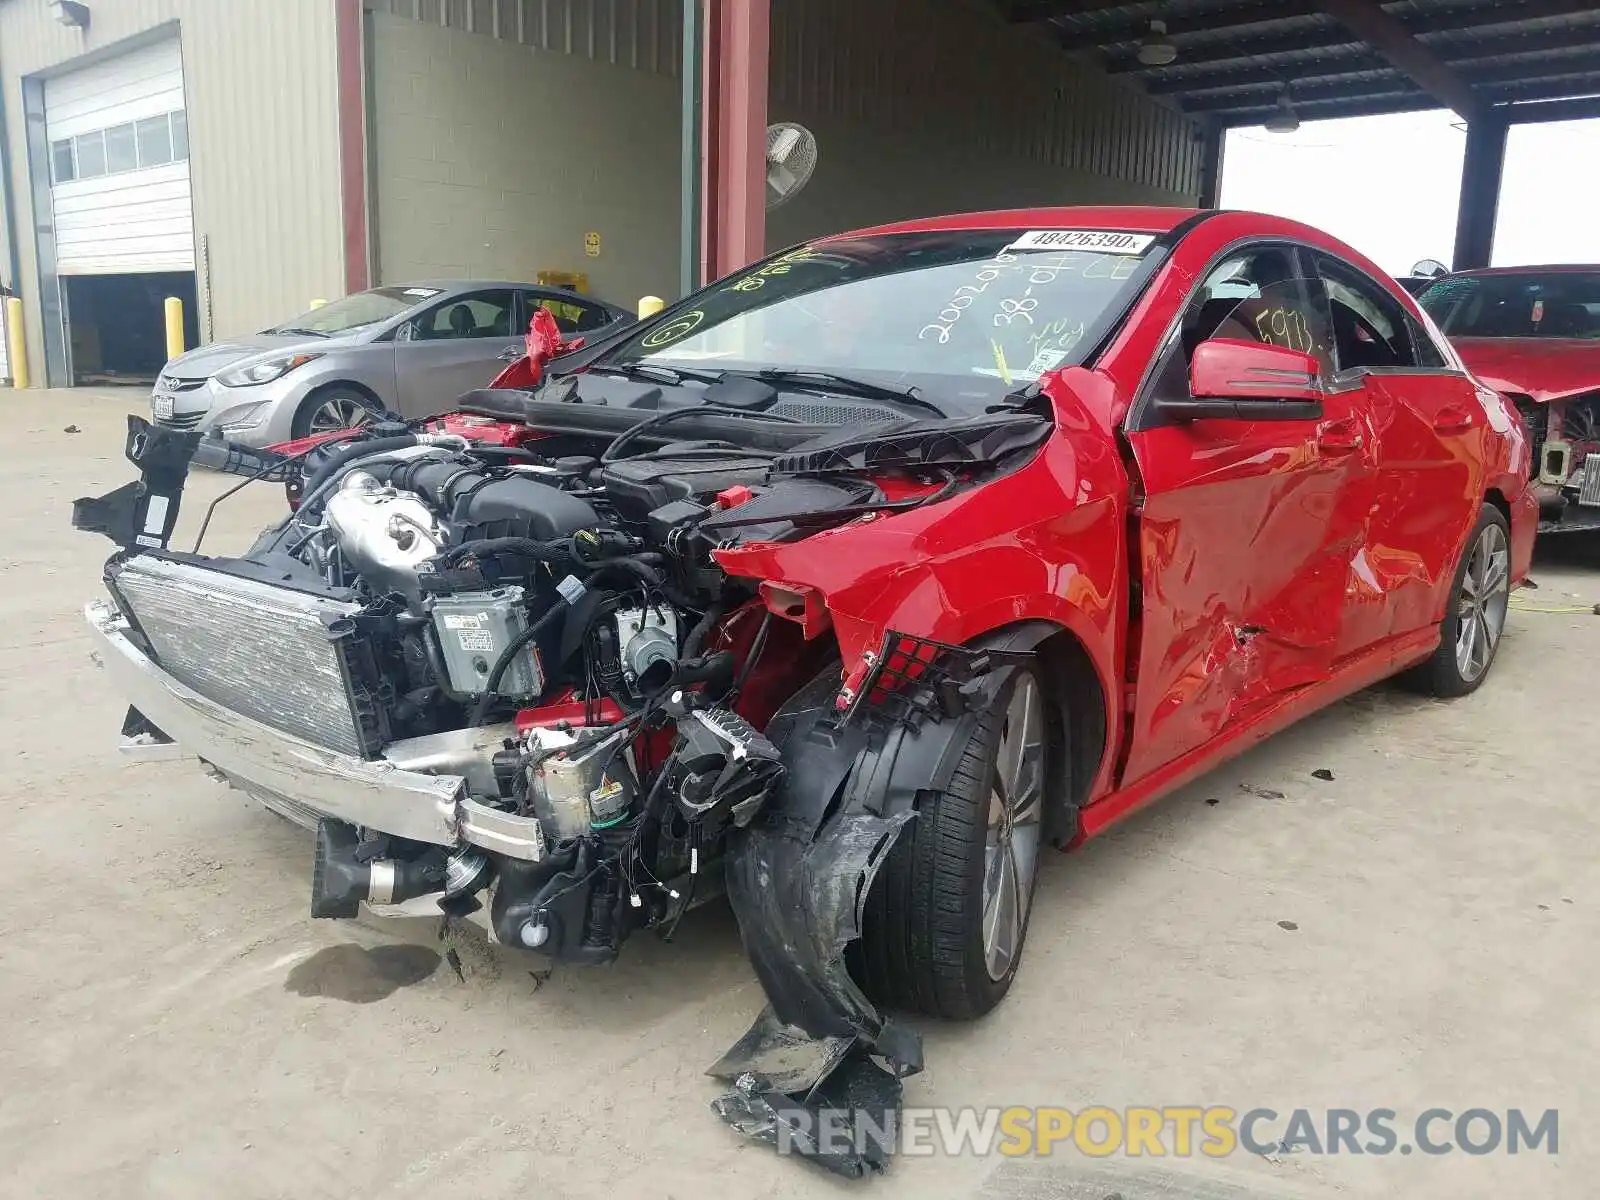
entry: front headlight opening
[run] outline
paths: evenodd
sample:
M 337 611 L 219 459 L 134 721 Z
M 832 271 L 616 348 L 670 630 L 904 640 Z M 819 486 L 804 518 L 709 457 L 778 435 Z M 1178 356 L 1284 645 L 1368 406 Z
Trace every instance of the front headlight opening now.
M 279 356 L 219 373 L 216 380 L 225 387 L 243 387 L 259 385 L 274 381 L 300 366 L 321 357 L 317 354 L 296 354 Z

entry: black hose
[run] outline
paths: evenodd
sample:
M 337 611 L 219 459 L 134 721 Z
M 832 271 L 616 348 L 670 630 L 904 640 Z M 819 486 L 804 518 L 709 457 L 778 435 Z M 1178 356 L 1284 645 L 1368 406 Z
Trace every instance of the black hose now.
M 308 498 L 341 467 L 356 458 L 414 446 L 418 444 L 418 437 L 414 433 L 405 434 L 354 442 L 335 452 L 316 469 L 304 482 L 303 493 Z
M 449 548 L 435 558 L 441 566 L 449 566 L 468 556 L 483 557 L 495 554 L 515 554 L 542 562 L 563 562 L 573 558 L 569 539 L 545 541 L 523 537 L 504 537 L 468 541 Z
M 697 657 L 701 646 L 712 628 L 725 612 L 725 606 L 719 601 L 708 607 L 702 617 L 686 636 L 681 651 L 681 658 L 688 659 Z
M 485 722 L 488 712 L 496 697 L 496 690 L 517 654 L 536 638 L 558 615 L 564 615 L 567 608 L 566 600 L 561 599 L 529 626 L 512 639 L 497 658 L 485 682 L 483 690 L 474 707 L 468 723 L 469 727 L 481 727 Z

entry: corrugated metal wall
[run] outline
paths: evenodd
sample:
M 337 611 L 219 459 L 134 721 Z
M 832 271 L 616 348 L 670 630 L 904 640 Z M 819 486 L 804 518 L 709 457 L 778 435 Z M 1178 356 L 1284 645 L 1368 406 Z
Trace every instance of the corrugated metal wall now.
M 800 120 L 819 135 L 819 166 L 811 184 L 794 201 L 769 215 L 769 245 L 775 247 L 834 230 L 936 212 L 1032 205 L 1096 203 L 1196 204 L 1201 189 L 1202 147 L 1197 126 L 1181 113 L 1067 55 L 1036 31 L 1002 21 L 992 5 L 974 0 L 773 0 L 769 108 L 772 120 Z
M 335 61 L 334 4 L 329 0 L 100 0 L 91 4 L 91 27 L 85 32 L 55 23 L 44 0 L 0 0 L 0 67 L 11 156 L 12 191 L 19 246 L 24 297 L 39 296 L 19 78 L 121 51 L 129 40 L 176 27 L 181 39 L 190 137 L 202 328 L 219 337 L 248 332 L 303 307 L 310 299 L 342 292 L 343 267 Z M 42 374 L 43 352 L 37 299 L 30 305 L 29 338 L 36 376 Z
M 1176 194 L 1199 196 L 1202 150 L 1191 119 L 1131 87 L 1082 65 L 1026 28 L 1002 23 L 987 6 L 952 0 L 777 0 L 772 5 L 771 103 L 775 109 L 838 116 L 880 128 L 924 132 L 932 119 L 942 137 L 1022 160 L 1096 173 Z
M 486 35 L 534 48 L 676 77 L 681 59 L 681 0 L 364 0 L 368 9 L 461 31 Z

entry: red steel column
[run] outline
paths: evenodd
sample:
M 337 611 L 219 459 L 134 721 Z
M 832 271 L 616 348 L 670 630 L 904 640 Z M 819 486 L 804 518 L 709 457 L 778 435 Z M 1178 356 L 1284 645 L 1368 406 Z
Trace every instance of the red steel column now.
M 705 72 L 702 262 L 704 280 L 721 277 L 765 255 L 765 155 L 770 27 L 770 0 L 707 0 Z
M 369 288 L 369 243 L 366 168 L 364 57 L 362 0 L 336 0 L 336 76 L 345 288 L 348 293 Z

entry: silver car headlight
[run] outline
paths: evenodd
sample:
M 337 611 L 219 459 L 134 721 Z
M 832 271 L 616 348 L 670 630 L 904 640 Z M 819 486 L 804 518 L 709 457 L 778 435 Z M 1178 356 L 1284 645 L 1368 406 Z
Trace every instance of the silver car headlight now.
M 276 356 L 222 372 L 216 376 L 217 382 L 225 387 L 248 387 L 272 382 L 301 366 L 320 358 L 321 354 L 294 353 Z

